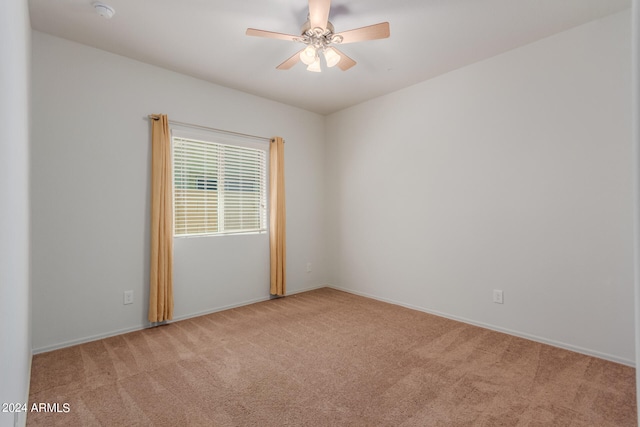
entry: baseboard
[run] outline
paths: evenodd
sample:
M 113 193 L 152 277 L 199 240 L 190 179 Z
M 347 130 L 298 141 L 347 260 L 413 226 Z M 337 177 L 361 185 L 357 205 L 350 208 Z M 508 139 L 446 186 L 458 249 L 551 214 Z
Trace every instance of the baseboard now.
M 35 355 L 81 344 L 94 341 L 119 335 L 144 329 L 149 326 L 139 325 L 103 333 L 102 333 L 67 341 L 33 349 L 33 354 Z
M 324 284 L 322 285 L 317 286 L 291 291 L 287 291 L 287 296 L 293 295 L 297 294 L 311 291 L 324 288 L 331 287 L 330 285 Z
M 89 336 L 67 341 L 43 347 L 32 349 L 32 355 L 48 352 L 77 345 L 102 339 L 146 329 L 152 327 L 151 323 L 147 323 L 112 331 Z M 191 313 L 175 317 L 169 323 L 175 322 L 227 310 L 248 305 L 269 300 L 270 296 L 266 296 L 228 305 L 214 308 L 207 310 Z M 292 295 L 326 287 L 329 285 L 320 285 L 318 286 L 310 287 L 287 292 L 287 295 Z
M 241 307 L 269 300 L 273 297 L 267 296 L 249 300 L 239 303 L 216 308 L 186 315 L 175 317 L 170 323 L 178 321 L 206 315 L 235 308 Z M 310 291 L 326 287 L 329 285 L 321 285 L 292 291 L 287 291 L 287 296 Z
M 330 288 L 349 293 L 400 306 L 468 324 L 522 338 L 556 347 L 621 364 L 635 368 L 635 361 L 622 358 L 613 355 L 592 350 L 569 344 L 548 339 L 534 335 L 497 326 L 457 316 L 394 300 L 366 293 L 332 285 L 326 285 Z
M 224 306 L 218 307 L 208 310 L 201 311 L 180 316 L 176 317 L 167 323 L 171 323 L 210 314 L 231 309 L 261 302 L 269 300 L 269 296 L 264 296 L 266 297 L 261 297 L 243 301 L 243 302 L 231 304 Z

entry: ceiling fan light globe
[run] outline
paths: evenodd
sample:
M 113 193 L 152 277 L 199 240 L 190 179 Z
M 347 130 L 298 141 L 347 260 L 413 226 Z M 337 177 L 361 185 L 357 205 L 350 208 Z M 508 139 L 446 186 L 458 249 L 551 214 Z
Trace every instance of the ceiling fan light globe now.
M 320 72 L 322 71 L 321 68 L 319 57 L 316 56 L 316 58 L 307 68 L 308 71 L 315 72 Z
M 306 65 L 310 65 L 315 61 L 317 57 L 317 53 L 315 48 L 313 46 L 309 45 L 300 53 L 300 58 L 302 62 Z
M 331 48 L 327 48 L 323 53 L 328 67 L 333 67 L 339 63 L 341 58 L 341 57 L 335 50 Z

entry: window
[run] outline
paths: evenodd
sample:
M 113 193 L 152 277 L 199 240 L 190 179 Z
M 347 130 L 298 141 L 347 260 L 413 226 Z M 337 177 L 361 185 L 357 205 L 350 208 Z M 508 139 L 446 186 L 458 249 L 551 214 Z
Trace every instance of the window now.
M 235 233 L 266 232 L 266 171 L 268 146 L 263 149 L 246 146 L 228 144 L 196 138 L 178 136 L 174 132 L 173 139 L 174 199 L 174 236 L 214 235 Z

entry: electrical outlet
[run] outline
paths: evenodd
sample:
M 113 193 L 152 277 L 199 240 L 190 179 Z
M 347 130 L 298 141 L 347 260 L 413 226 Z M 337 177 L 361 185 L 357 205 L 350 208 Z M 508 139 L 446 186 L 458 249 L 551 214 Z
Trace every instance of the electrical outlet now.
M 312 271 L 312 265 L 309 261 L 306 266 L 306 272 L 309 273 Z
M 493 290 L 493 302 L 499 304 L 503 304 L 503 291 L 501 290 Z
M 125 305 L 134 303 L 133 302 L 133 290 L 129 290 L 124 292 L 124 299 L 123 304 Z

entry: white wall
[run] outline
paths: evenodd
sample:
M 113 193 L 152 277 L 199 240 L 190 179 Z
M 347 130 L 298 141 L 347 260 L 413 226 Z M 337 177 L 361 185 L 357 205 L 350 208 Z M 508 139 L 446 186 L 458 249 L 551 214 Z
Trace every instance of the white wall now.
M 0 220 L 0 402 L 27 402 L 31 357 L 29 255 L 29 77 L 30 28 L 27 1 L 12 1 L 4 4 L 0 19 Z M 26 413 L 15 413 L 0 412 L 0 426 L 25 425 Z
M 33 348 L 39 351 L 145 326 L 148 300 L 150 125 L 146 115 L 153 113 L 167 113 L 170 119 L 266 137 L 277 135 L 285 137 L 288 253 L 288 293 L 326 285 L 325 240 L 323 230 L 324 185 L 323 180 L 324 117 L 37 32 L 33 32 L 33 147 L 32 164 Z M 268 298 L 269 292 L 267 235 L 246 235 L 214 238 L 176 239 L 175 244 L 175 319 Z M 134 305 L 123 306 L 124 290 L 134 290 Z M 306 262 L 312 262 L 312 273 L 306 273 Z
M 631 364 L 634 360 L 631 127 L 630 16 L 628 11 L 571 30 L 332 115 L 327 118 L 327 171 L 332 234 L 332 283 L 346 290 L 457 318 Z M 504 290 L 504 305 L 492 304 L 492 289 Z

